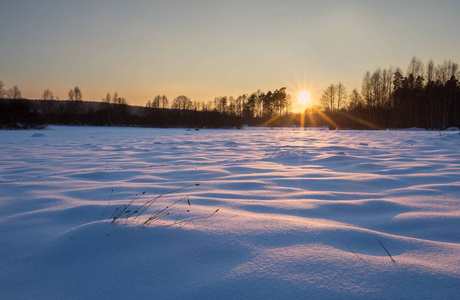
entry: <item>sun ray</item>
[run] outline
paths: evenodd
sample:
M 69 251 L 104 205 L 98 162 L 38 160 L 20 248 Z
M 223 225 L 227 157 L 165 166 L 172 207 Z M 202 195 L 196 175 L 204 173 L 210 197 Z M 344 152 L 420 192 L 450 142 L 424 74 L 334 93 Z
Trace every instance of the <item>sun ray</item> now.
M 300 128 L 304 128 L 305 126 L 305 112 L 304 110 L 301 114 L 300 119 Z
M 333 125 L 331 126 L 337 128 L 335 129 L 340 129 L 340 126 L 324 113 L 320 110 L 315 108 L 315 110 L 320 116 L 321 117 L 328 123 L 330 124 L 328 125 Z
M 315 118 L 313 114 L 313 109 L 307 109 L 304 114 L 307 116 L 310 121 L 310 123 L 312 127 L 316 127 L 316 122 Z
M 275 121 L 280 118 L 280 115 L 278 114 L 274 116 L 259 126 L 260 127 L 265 127 L 269 125 Z
M 359 118 L 353 116 L 348 114 L 348 113 L 339 112 L 340 115 L 344 117 L 362 124 L 366 126 L 371 129 L 378 130 L 382 130 L 383 128 L 378 126 L 374 124 Z

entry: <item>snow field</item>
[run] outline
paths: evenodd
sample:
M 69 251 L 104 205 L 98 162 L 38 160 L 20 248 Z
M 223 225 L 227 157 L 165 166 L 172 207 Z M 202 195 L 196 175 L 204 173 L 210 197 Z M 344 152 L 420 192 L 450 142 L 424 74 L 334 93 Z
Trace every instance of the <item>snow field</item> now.
M 52 126 L 44 131 L 0 131 L 0 231 L 3 241 L 0 245 L 0 299 L 77 299 L 100 298 L 210 299 L 388 298 L 455 299 L 460 292 L 460 135 L 456 132 L 402 131 L 339 131 L 284 129 L 204 130 Z M 172 207 L 171 213 L 145 227 L 139 226 L 148 216 L 112 224 L 110 215 L 136 195 L 145 192 L 133 205 L 139 206 L 158 195 L 191 185 L 182 190 L 160 197 L 148 211 L 161 210 L 175 201 L 183 199 Z M 213 216 L 174 226 L 177 221 L 209 216 L 218 209 Z

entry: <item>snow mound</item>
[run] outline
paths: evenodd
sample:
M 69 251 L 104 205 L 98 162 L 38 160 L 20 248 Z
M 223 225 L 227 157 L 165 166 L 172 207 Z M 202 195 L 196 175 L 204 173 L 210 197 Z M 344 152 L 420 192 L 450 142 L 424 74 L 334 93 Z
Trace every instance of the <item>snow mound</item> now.
M 43 137 L 46 135 L 42 133 L 35 133 L 30 136 L 32 137 Z

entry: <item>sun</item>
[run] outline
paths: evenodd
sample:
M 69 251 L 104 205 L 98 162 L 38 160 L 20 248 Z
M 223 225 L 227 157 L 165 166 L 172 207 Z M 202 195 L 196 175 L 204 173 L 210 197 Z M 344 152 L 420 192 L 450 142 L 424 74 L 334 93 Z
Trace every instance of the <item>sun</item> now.
M 303 105 L 307 105 L 310 104 L 311 100 L 311 96 L 309 92 L 305 91 L 302 91 L 297 94 L 297 99 L 299 103 Z

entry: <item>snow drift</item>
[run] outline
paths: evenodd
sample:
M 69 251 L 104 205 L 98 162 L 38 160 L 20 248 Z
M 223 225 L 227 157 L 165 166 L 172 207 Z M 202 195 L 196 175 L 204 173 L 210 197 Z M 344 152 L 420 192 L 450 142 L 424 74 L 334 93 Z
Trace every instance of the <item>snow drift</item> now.
M 289 129 L 200 130 L 53 126 L 44 131 L 0 131 L 0 187 L 1 281 L 0 299 L 78 299 L 101 298 L 200 299 L 399 298 L 456 298 L 460 293 L 460 140 L 458 132 L 400 131 L 328 131 Z M 128 208 L 133 210 L 163 194 L 143 215 L 112 222 L 116 211 L 133 201 Z M 142 226 L 148 217 L 166 208 L 168 213 Z

